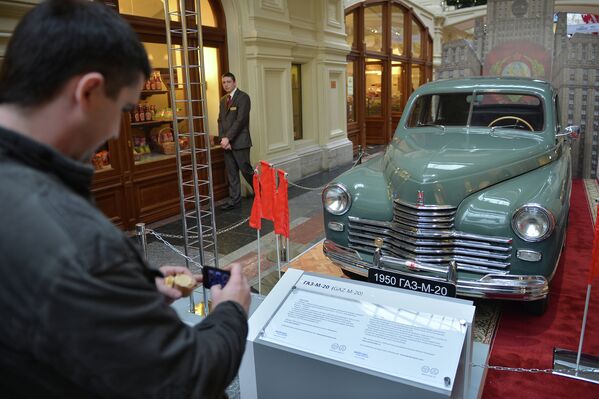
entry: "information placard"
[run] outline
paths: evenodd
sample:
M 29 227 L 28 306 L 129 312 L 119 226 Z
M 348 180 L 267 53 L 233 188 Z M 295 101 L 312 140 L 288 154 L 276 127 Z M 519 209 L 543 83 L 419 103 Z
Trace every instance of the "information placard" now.
M 343 296 L 326 293 L 338 288 L 312 278 L 300 280 L 265 327 L 261 339 L 291 348 L 423 384 L 445 389 L 453 384 L 466 334 L 466 326 L 455 318 L 409 310 L 405 307 L 374 303 L 365 300 L 355 292 Z

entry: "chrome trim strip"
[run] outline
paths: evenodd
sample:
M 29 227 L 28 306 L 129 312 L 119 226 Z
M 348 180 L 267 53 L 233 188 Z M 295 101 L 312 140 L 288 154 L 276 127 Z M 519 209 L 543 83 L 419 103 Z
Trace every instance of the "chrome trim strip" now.
M 506 270 L 494 269 L 482 266 L 478 266 L 461 263 L 457 263 L 457 267 L 458 271 L 463 271 L 473 273 L 481 274 L 504 275 L 510 272 Z
M 451 205 L 415 205 L 409 202 L 402 200 L 398 198 L 394 200 L 394 203 L 409 208 L 419 210 L 430 210 L 451 211 L 455 211 L 457 208 Z
M 388 229 L 366 228 L 357 229 L 355 225 L 349 225 L 354 230 L 349 233 L 351 236 L 373 238 L 369 235 L 363 232 L 373 233 L 377 237 L 386 236 L 395 241 L 399 241 L 418 246 L 428 246 L 432 247 L 452 245 L 469 248 L 498 251 L 507 251 L 511 249 L 502 246 L 494 245 L 494 243 L 469 240 L 464 240 L 459 238 L 452 240 L 437 240 L 421 237 L 413 238 L 413 236 L 399 235 L 401 236 L 393 235 L 394 231 Z
M 349 223 L 349 228 L 359 228 L 355 223 L 387 228 L 395 232 L 404 233 L 408 235 L 416 235 L 416 233 L 425 234 L 429 237 L 450 238 L 462 238 L 480 240 L 484 241 L 508 244 L 512 244 L 512 239 L 508 238 L 491 236 L 485 236 L 461 232 L 454 230 L 432 231 L 414 229 L 408 230 L 399 228 L 399 227 L 396 223 L 385 221 L 379 221 L 363 219 L 353 216 L 348 216 Z
M 507 299 L 525 301 L 531 301 L 543 299 L 548 295 L 549 289 L 548 281 L 544 276 L 526 275 L 522 276 L 506 275 L 494 275 L 488 274 L 478 280 L 471 280 L 457 279 L 457 289 L 458 295 L 463 296 L 482 298 Z M 325 240 L 323 246 L 324 254 L 343 269 L 356 274 L 364 276 L 368 276 L 368 269 L 373 265 L 361 259 L 356 251 L 340 246 L 329 240 Z
M 435 264 L 440 263 L 448 263 L 451 261 L 455 261 L 462 264 L 467 264 L 488 267 L 492 267 L 495 269 L 508 269 L 511 264 L 507 262 L 503 262 L 493 261 L 485 258 L 481 259 L 471 258 L 464 256 L 456 255 L 434 256 L 428 256 L 424 255 L 418 256 L 414 256 L 414 254 L 398 249 L 392 249 L 386 246 L 383 246 L 383 250 L 401 258 L 418 261 L 426 263 L 431 263 Z M 373 252 L 370 247 L 357 245 L 352 245 L 351 248 L 365 252 Z
M 436 221 L 453 222 L 454 218 L 455 218 L 455 214 L 447 215 L 436 215 L 426 214 L 422 215 L 422 214 L 415 215 L 408 212 L 401 212 L 401 215 L 395 215 L 396 218 L 400 217 L 401 218 L 412 221 L 419 221 L 423 220 L 430 221 Z
M 457 254 L 488 257 L 498 259 L 509 259 L 511 256 L 511 247 L 506 247 L 486 246 L 482 245 L 478 246 L 474 245 L 471 246 L 467 243 L 458 242 L 430 243 L 420 241 L 415 244 L 408 240 L 404 240 L 397 237 L 388 237 L 388 241 L 385 240 L 386 237 L 382 237 L 385 243 L 394 247 L 398 247 L 397 243 L 400 242 L 403 244 L 400 248 L 419 254 Z M 360 243 L 370 247 L 374 247 L 373 242 L 375 237 L 365 234 L 358 234 L 351 232 L 348 238 L 350 242 Z M 490 251 L 503 252 L 497 253 Z M 377 235 L 380 237 L 383 235 Z

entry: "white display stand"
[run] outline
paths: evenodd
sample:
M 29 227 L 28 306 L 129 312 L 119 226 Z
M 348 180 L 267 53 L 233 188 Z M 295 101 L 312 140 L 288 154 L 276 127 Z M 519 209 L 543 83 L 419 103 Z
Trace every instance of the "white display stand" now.
M 250 318 L 248 339 L 239 374 L 241 399 L 268 398 L 362 398 L 367 397 L 388 398 L 463 398 L 470 384 L 470 367 L 472 356 L 472 325 L 475 308 L 470 301 L 418 293 L 357 281 L 313 274 L 290 268 Z

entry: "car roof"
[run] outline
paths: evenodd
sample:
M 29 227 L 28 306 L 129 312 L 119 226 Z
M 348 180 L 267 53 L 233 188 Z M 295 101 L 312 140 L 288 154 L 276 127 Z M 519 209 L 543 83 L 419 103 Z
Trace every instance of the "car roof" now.
M 441 79 L 427 83 L 415 90 L 420 94 L 427 94 L 437 92 L 458 92 L 471 91 L 475 89 L 480 90 L 499 90 L 532 91 L 540 93 L 545 93 L 553 90 L 551 84 L 545 80 L 519 77 L 481 76 L 474 77 L 453 79 Z

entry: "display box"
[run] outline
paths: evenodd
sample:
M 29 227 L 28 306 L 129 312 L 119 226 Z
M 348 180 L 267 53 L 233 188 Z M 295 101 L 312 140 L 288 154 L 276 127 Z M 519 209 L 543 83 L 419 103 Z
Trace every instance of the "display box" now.
M 239 375 L 242 399 L 280 397 L 290 398 L 323 397 L 361 398 L 368 397 L 462 398 L 469 383 L 472 348 L 472 324 L 475 308 L 470 301 L 418 293 L 356 281 L 322 276 L 293 269 L 289 269 L 251 317 L 247 345 Z

